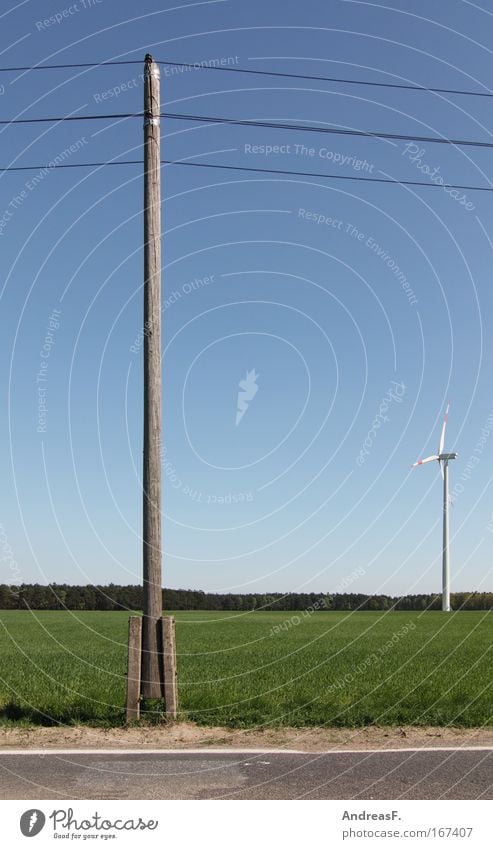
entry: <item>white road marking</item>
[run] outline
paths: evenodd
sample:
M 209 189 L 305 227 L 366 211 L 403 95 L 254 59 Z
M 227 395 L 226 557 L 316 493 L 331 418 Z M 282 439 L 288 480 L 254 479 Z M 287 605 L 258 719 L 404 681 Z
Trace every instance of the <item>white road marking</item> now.
M 493 751 L 493 745 L 485 746 L 457 746 L 413 747 L 369 749 L 329 749 L 321 751 L 309 751 L 285 749 L 214 748 L 174 749 L 130 749 L 112 748 L 108 749 L 92 748 L 54 748 L 48 747 L 43 749 L 35 748 L 8 749 L 4 747 L 0 748 L 0 755 L 35 755 L 39 756 L 56 755 L 159 755 L 223 755 L 227 754 L 236 755 L 304 755 L 309 756 L 351 754 L 377 754 L 423 752 L 478 752 Z

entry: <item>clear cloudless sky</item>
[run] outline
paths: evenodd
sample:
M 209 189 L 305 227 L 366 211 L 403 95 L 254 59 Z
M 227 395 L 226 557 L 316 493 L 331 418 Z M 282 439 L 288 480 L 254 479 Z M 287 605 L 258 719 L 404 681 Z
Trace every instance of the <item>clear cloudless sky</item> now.
M 436 452 L 444 408 L 452 400 L 446 448 L 460 452 L 450 469 L 452 590 L 492 590 L 493 500 L 492 288 L 493 193 L 459 190 L 455 197 L 433 182 L 491 186 L 493 149 L 262 128 L 162 119 L 162 157 L 168 160 L 309 172 L 313 177 L 163 165 L 163 177 L 164 585 L 218 591 L 351 591 L 399 594 L 441 590 L 441 479 L 437 463 L 410 471 L 413 461 Z M 143 178 L 141 165 L 40 171 L 43 164 L 142 160 L 142 119 L 136 118 L 1 126 L 1 168 L 36 165 L 38 170 L 0 173 L 1 334 L 0 379 L 3 400 L 0 433 L 2 582 L 136 583 L 141 580 Z M 387 4 L 350 0 L 170 2 L 164 10 L 156 0 L 27 0 L 1 6 L 1 67 L 120 60 L 139 63 L 106 67 L 0 73 L 2 119 L 69 115 L 115 115 L 142 111 L 142 64 L 147 51 L 160 61 L 213 63 L 222 67 L 490 92 L 493 78 L 493 15 L 486 2 L 405 0 Z M 492 142 L 492 99 L 321 81 L 161 65 L 163 111 Z M 236 425 L 239 384 L 251 372 L 257 389 Z M 318 175 L 422 181 L 421 187 L 325 178 Z

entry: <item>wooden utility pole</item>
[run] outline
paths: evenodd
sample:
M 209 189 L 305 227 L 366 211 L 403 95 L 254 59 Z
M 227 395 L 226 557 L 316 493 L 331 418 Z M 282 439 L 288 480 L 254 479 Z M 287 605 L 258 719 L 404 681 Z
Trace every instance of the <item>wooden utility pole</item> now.
M 143 617 L 130 617 L 129 626 L 126 718 L 129 723 L 140 719 L 141 699 L 164 699 L 166 719 L 176 719 L 178 705 L 175 634 L 175 621 L 173 616 L 162 617 L 161 531 L 161 449 L 162 427 L 161 417 L 162 395 L 161 352 L 161 263 L 160 118 L 159 67 L 148 53 L 145 58 L 144 79 L 144 439 L 143 462 L 143 571 L 144 605 Z
M 148 53 L 145 58 L 144 81 L 144 435 L 143 458 L 143 544 L 144 610 L 142 637 L 142 683 L 141 694 L 143 698 L 161 698 L 164 694 L 160 667 L 163 648 L 160 621 L 162 613 L 161 524 L 161 416 L 162 394 L 161 361 L 161 240 L 160 141 L 160 71 L 158 65 Z

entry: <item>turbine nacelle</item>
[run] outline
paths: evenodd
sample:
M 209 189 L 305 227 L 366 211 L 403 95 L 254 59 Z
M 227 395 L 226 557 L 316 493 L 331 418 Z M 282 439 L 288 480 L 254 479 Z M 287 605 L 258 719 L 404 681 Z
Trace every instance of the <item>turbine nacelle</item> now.
M 445 434 L 450 404 L 447 404 L 442 427 L 440 435 L 438 451 L 437 455 L 432 455 L 424 459 L 418 461 L 411 466 L 414 467 L 437 460 L 439 463 L 443 475 L 443 468 L 442 463 L 457 459 L 457 453 L 454 452 L 450 453 L 444 453 Z

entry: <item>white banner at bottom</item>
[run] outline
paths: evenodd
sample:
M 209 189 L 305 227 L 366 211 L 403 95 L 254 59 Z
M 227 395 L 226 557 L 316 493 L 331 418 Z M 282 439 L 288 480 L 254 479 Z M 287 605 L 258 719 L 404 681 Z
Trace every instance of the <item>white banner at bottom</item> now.
M 268 845 L 272 841 L 286 849 L 312 843 L 322 847 L 364 847 L 371 846 L 404 847 L 408 846 L 484 848 L 492 845 L 491 828 L 492 801 L 349 801 L 180 801 L 120 801 L 42 800 L 29 802 L 0 801 L 2 845 L 6 847 L 50 847 L 70 844 L 123 847 L 167 847 L 172 841 L 177 846 L 192 846 L 194 842 L 202 849 L 226 849 Z

